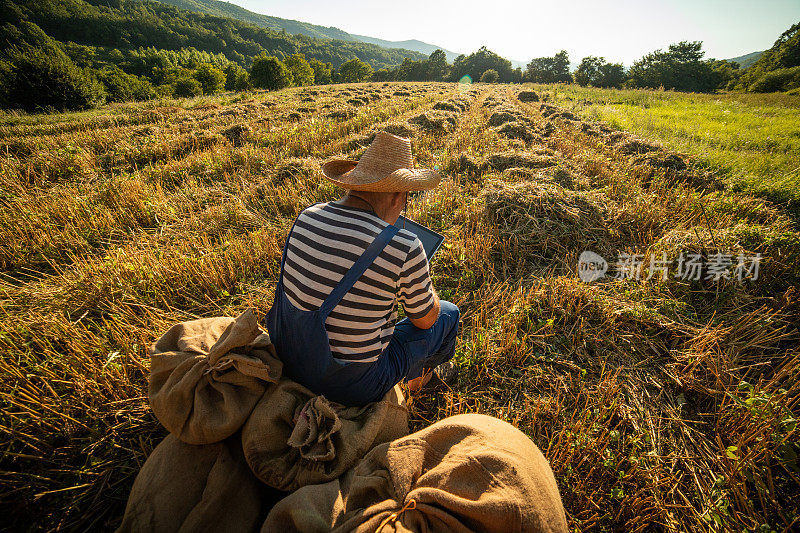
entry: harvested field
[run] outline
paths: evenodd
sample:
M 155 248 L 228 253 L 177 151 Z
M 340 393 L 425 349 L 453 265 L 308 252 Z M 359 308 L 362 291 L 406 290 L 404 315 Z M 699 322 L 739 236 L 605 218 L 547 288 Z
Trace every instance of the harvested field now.
M 335 199 L 342 193 L 320 176 L 319 164 L 333 157 L 358 158 L 378 130 L 411 137 L 416 165 L 441 168 L 446 177 L 438 188 L 410 200 L 408 216 L 444 234 L 447 240 L 430 265 L 438 293 L 461 307 L 462 321 L 455 359 L 460 369 L 456 384 L 443 392 L 409 394 L 413 430 L 453 414 L 477 412 L 507 420 L 530 436 L 553 465 L 573 531 L 791 531 L 800 525 L 799 441 L 796 421 L 800 415 L 800 231 L 790 208 L 743 189 L 659 139 L 625 131 L 566 104 L 563 86 L 474 85 L 463 93 L 455 83 L 388 82 L 329 86 L 113 106 L 90 112 L 46 116 L 0 115 L 0 383 L 2 454 L 0 505 L 11 530 L 110 530 L 118 526 L 132 481 L 148 454 L 164 436 L 147 403 L 148 345 L 177 320 L 236 314 L 250 306 L 263 316 L 272 304 L 282 245 L 295 215 L 313 202 Z M 690 278 L 675 276 L 681 253 L 704 260 L 760 256 L 759 275 Z M 614 269 L 624 256 L 638 258 L 641 279 L 610 275 L 591 283 L 580 280 L 577 260 L 586 249 L 602 255 Z M 667 277 L 653 269 L 664 254 L 673 261 Z

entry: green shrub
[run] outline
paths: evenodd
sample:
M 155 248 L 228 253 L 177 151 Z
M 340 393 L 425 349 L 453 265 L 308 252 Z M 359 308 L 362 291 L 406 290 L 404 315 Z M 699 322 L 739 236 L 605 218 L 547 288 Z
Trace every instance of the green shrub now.
M 331 63 L 324 63 L 314 58 L 313 58 L 308 62 L 314 72 L 314 83 L 318 85 L 323 84 L 330 84 L 333 80 L 333 68 Z
M 224 68 L 223 71 L 226 77 L 225 80 L 225 90 L 230 91 L 243 91 L 251 89 L 252 86 L 249 73 L 239 65 L 234 63 L 231 63 Z
M 765 74 L 751 84 L 748 90 L 751 92 L 769 92 L 786 91 L 800 86 L 800 66 L 778 69 Z
M 257 87 L 269 90 L 278 90 L 290 86 L 293 80 L 292 74 L 288 67 L 280 60 L 276 57 L 267 55 L 264 53 L 256 57 L 251 68 L 250 75 L 252 84 Z
M 186 76 L 177 78 L 173 85 L 173 95 L 177 97 L 191 97 L 203 95 L 203 89 L 199 81 L 194 78 Z
M 340 67 L 338 75 L 339 79 L 338 81 L 342 83 L 353 83 L 362 82 L 370 78 L 373 71 L 372 67 L 357 58 L 354 58 L 342 64 Z
M 496 83 L 499 77 L 499 75 L 497 71 L 493 69 L 488 69 L 482 73 L 480 78 L 480 82 L 489 83 Z
M 205 63 L 198 66 L 194 73 L 194 77 L 201 85 L 203 94 L 214 94 L 220 92 L 225 88 L 226 76 L 224 72 L 211 64 Z
M 91 73 L 80 69 L 59 49 L 54 47 L 40 48 L 29 47 L 11 52 L 8 60 L 0 71 L 0 84 L 3 88 L 1 96 L 3 107 L 21 109 L 32 112 L 57 110 L 61 111 L 86 109 L 103 104 L 106 98 L 106 93 L 103 87 Z
M 314 84 L 315 80 L 315 73 L 313 69 L 302 53 L 289 55 L 284 62 L 291 72 L 295 86 L 304 86 Z
M 149 100 L 157 97 L 158 95 L 155 89 L 147 79 L 126 73 L 117 67 L 108 67 L 96 72 L 99 81 L 104 85 L 107 95 L 108 102 L 116 102 Z

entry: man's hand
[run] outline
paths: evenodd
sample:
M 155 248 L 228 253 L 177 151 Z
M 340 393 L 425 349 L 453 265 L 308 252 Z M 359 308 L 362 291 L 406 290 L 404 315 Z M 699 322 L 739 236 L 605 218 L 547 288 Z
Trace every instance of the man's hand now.
M 436 321 L 439 315 L 440 309 L 440 304 L 438 295 L 433 289 L 434 304 L 430 311 L 426 315 L 419 319 L 415 319 L 409 318 L 413 325 L 421 329 L 429 329 Z

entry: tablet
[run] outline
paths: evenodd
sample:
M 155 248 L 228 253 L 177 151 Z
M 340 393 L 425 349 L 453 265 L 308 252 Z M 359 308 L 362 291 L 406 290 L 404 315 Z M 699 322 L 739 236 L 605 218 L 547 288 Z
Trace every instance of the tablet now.
M 416 235 L 421 241 L 429 262 L 444 241 L 444 236 L 422 225 L 408 219 L 400 215 L 395 223 L 395 227 L 405 229 Z

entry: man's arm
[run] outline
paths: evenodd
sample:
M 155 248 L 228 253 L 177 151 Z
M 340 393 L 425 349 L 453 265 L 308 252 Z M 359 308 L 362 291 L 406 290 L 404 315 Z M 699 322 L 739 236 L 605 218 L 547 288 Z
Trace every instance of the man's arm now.
M 401 274 L 399 298 L 407 316 L 413 325 L 422 329 L 429 329 L 436 321 L 440 311 L 439 299 L 434 289 L 430 275 L 429 266 L 422 243 L 415 237 L 415 243 L 410 250 Z
M 437 319 L 440 311 L 440 304 L 438 295 L 433 288 L 431 288 L 434 300 L 434 304 L 430 311 L 423 317 L 415 320 L 409 316 L 409 319 L 413 325 L 421 329 L 428 329 L 433 326 Z

